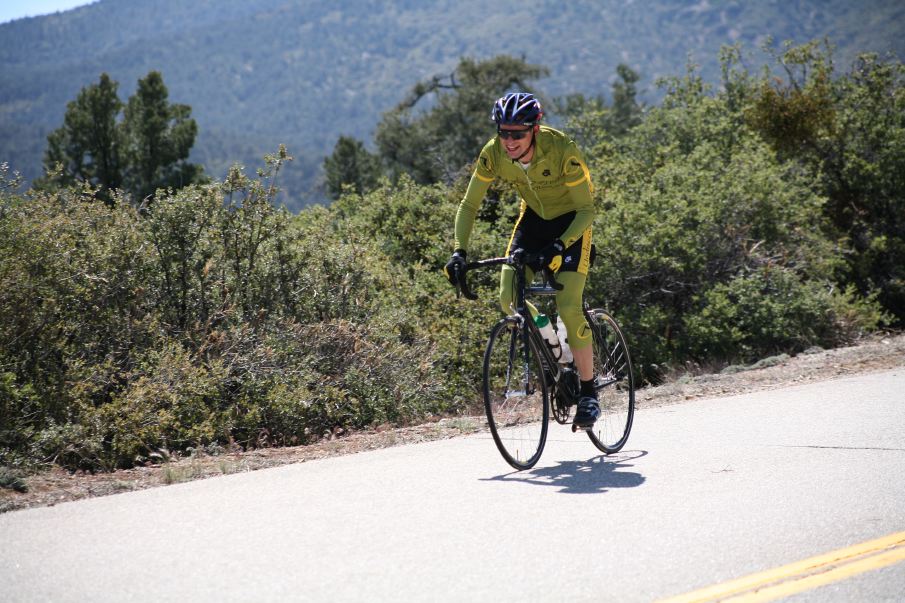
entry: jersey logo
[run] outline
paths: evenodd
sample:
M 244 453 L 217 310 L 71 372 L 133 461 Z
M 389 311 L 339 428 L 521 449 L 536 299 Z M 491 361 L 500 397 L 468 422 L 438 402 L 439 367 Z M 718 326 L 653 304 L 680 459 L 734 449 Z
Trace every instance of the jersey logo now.
M 551 173 L 549 169 L 545 169 L 542 174 L 543 174 L 544 177 L 548 177 L 552 174 Z
M 570 162 L 572 166 L 579 167 L 580 169 L 581 165 L 578 161 L 572 160 Z
M 487 157 L 481 157 L 481 161 L 484 168 L 489 171 L 488 161 Z

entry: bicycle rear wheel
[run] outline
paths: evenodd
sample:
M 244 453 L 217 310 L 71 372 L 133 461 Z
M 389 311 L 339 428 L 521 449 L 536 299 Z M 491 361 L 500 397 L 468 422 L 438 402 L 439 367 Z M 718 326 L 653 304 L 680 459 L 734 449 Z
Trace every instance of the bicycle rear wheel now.
M 594 333 L 594 379 L 601 411 L 600 417 L 588 434 L 590 439 L 598 449 L 607 454 L 618 452 L 626 443 L 632 426 L 635 402 L 633 373 L 629 350 L 621 330 L 615 321 L 607 312 L 598 309 L 586 311 L 586 315 Z
M 533 467 L 539 459 L 544 447 L 548 430 L 549 408 L 548 391 L 544 378 L 543 364 L 533 339 L 527 338 L 515 318 L 505 318 L 492 329 L 484 357 L 483 382 L 485 409 L 492 436 L 501 455 L 512 467 L 521 470 Z

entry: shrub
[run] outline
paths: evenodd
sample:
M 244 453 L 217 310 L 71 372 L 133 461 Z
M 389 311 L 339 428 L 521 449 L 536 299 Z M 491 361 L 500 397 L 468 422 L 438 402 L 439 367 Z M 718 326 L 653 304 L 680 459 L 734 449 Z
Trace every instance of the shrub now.
M 296 217 L 274 205 L 276 178 L 288 155 L 282 147 L 252 179 L 236 166 L 223 183 L 158 192 L 152 205 L 134 208 L 114 193 L 110 205 L 95 202 L 96 190 L 83 185 L 21 195 L 0 165 L 0 463 L 18 468 L 53 461 L 71 469 L 107 470 L 209 445 L 250 447 L 310 443 L 327 434 L 387 423 L 402 424 L 479 408 L 482 352 L 489 329 L 499 317 L 497 271 L 470 274 L 479 302 L 458 299 L 440 270 L 452 249 L 454 217 L 466 183 L 424 186 L 405 176 L 359 195 L 349 189 L 330 207 L 310 207 Z M 869 233 L 855 258 L 839 253 L 849 242 L 834 235 L 840 227 L 837 182 L 858 181 L 862 190 L 897 190 L 873 172 L 898 160 L 893 146 L 880 163 L 865 163 L 885 137 L 865 139 L 857 157 L 831 153 L 818 162 L 794 160 L 794 145 L 777 145 L 768 112 L 753 120 L 749 101 L 779 102 L 745 76 L 726 70 L 726 91 L 712 95 L 692 68 L 685 78 L 667 80 L 667 98 L 630 129 L 613 136 L 599 119 L 584 120 L 588 138 L 599 141 L 590 162 L 597 189 L 594 234 L 599 259 L 587 282 L 586 301 L 608 307 L 623 325 L 642 379 L 657 380 L 659 367 L 684 361 L 750 361 L 766 355 L 848 342 L 890 320 L 877 303 L 894 308 L 902 241 L 891 203 L 880 203 L 890 227 L 841 229 L 852 236 Z M 518 199 L 505 186 L 492 188 L 476 222 L 468 254 L 473 258 L 501 255 L 516 218 Z M 873 101 L 900 87 L 900 70 L 868 63 L 869 86 L 845 84 Z M 836 171 L 852 177 L 821 182 L 812 165 L 834 165 L 827 157 L 849 162 Z M 869 116 L 843 103 L 832 113 L 840 124 L 862 124 Z M 826 130 L 810 126 L 797 133 L 819 147 Z M 861 275 L 855 285 L 839 288 L 832 279 L 851 271 Z M 891 112 L 882 123 L 899 123 Z
M 741 112 L 732 110 L 724 96 L 709 97 L 703 84 L 692 74 L 684 80 L 675 80 L 663 106 L 650 111 L 645 121 L 595 162 L 594 169 L 603 187 L 595 229 L 600 260 L 590 277 L 586 295 L 595 303 L 609 306 L 623 324 L 644 379 L 658 379 L 656 366 L 673 363 L 692 353 L 699 359 L 758 356 L 789 346 L 798 349 L 804 341 L 830 345 L 839 341 L 833 308 L 843 307 L 853 323 L 875 325 L 876 305 L 852 302 L 831 293 L 833 275 L 842 262 L 833 243 L 825 237 L 824 199 L 815 193 L 809 175 L 794 164 L 778 161 L 775 152 L 746 127 Z
M 802 282 L 798 275 L 786 269 L 765 267 L 755 272 L 737 277 L 726 283 L 717 284 L 700 296 L 700 310 L 688 315 L 685 320 L 688 353 L 694 357 L 730 361 L 750 362 L 767 355 L 782 352 L 798 353 L 816 345 L 827 347 L 847 343 L 867 329 L 875 329 L 881 318 L 875 304 L 854 300 L 851 294 L 839 294 L 826 285 L 813 281 Z

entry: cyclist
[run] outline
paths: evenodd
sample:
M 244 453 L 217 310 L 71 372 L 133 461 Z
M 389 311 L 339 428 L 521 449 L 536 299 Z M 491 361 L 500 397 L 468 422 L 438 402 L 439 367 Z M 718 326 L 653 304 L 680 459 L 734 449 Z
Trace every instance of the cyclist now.
M 521 199 L 520 213 L 506 251 L 507 256 L 518 248 L 533 254 L 540 253 L 541 260 L 528 267 L 528 279 L 545 266 L 552 270 L 563 289 L 556 294 L 557 309 L 567 329 L 568 340 L 581 381 L 580 397 L 574 423 L 580 427 L 590 427 L 598 418 L 600 411 L 593 384 L 592 332 L 583 315 L 582 296 L 590 263 L 591 243 L 591 227 L 595 213 L 589 172 L 579 149 L 564 133 L 540 124 L 543 114 L 541 104 L 530 92 L 512 92 L 494 102 L 491 116 L 497 127 L 497 134 L 483 147 L 463 200 L 458 209 L 455 222 L 455 250 L 443 271 L 455 287 L 457 276 L 466 263 L 466 251 L 479 207 L 491 182 L 498 178 L 515 186 Z M 504 313 L 511 313 L 514 300 L 514 267 L 503 266 L 500 283 L 500 303 Z M 535 316 L 538 312 L 532 305 L 531 312 Z

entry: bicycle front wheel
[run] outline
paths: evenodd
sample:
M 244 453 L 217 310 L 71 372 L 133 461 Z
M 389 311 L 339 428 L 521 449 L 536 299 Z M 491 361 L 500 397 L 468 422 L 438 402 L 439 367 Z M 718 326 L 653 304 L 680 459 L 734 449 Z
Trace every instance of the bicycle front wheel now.
M 613 318 L 604 310 L 590 310 L 585 313 L 594 333 L 593 354 L 595 387 L 600 405 L 601 413 L 593 428 L 588 431 L 588 435 L 597 448 L 607 454 L 618 452 L 626 443 L 632 426 L 635 401 L 633 373 L 629 350 L 621 330 Z
M 544 377 L 543 362 L 534 342 L 523 330 L 516 319 L 506 318 L 499 322 L 492 330 L 484 356 L 483 383 L 485 410 L 493 439 L 503 458 L 515 469 L 522 470 L 533 467 L 539 459 L 544 447 L 548 430 L 549 408 L 548 391 Z

